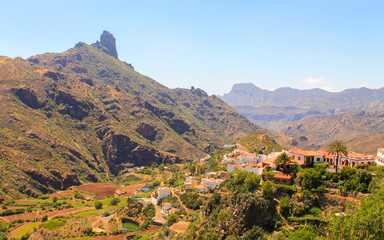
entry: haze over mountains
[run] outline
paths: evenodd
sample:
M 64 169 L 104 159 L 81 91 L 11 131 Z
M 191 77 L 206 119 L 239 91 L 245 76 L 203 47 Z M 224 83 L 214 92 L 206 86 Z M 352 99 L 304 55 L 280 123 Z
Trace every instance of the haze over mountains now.
M 251 120 L 264 127 L 274 130 L 280 130 L 292 123 L 298 121 L 307 116 L 336 114 L 346 112 L 355 112 L 363 110 L 372 111 L 383 109 L 384 88 L 376 89 L 361 88 L 357 89 L 348 89 L 341 92 L 329 92 L 325 90 L 319 89 L 300 90 L 286 87 L 277 89 L 272 91 L 262 89 L 250 83 L 245 84 L 235 84 L 230 92 L 221 96 L 221 98 Z

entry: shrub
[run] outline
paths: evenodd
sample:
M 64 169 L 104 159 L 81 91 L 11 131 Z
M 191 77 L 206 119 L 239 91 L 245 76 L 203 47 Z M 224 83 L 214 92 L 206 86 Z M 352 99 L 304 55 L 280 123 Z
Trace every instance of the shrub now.
M 48 220 L 48 215 L 46 214 L 42 216 L 41 221 L 44 222 Z
M 82 195 L 77 191 L 79 190 L 75 190 L 74 193 L 75 200 L 76 199 L 84 199 L 83 195 Z
M 286 197 L 281 197 L 279 200 L 279 205 L 281 214 L 286 217 L 290 215 L 291 213 L 291 205 L 290 198 L 285 196 Z
M 83 228 L 83 234 L 86 235 L 92 235 L 93 234 L 92 227 L 87 226 L 84 230 Z
M 94 203 L 95 209 L 102 209 L 103 205 L 101 202 L 96 202 Z
M 167 221 L 166 225 L 169 226 L 170 226 L 177 222 L 179 218 L 178 215 L 174 214 L 170 214 L 167 219 Z
M 112 206 L 115 206 L 121 201 L 117 198 L 112 198 L 110 202 L 111 207 Z
M 150 221 L 148 218 L 139 228 L 139 230 L 143 230 L 147 229 L 150 223 Z

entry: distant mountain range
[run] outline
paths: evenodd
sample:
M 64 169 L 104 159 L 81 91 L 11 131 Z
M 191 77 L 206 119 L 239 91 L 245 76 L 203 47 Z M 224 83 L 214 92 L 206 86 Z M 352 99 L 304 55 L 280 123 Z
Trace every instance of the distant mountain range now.
M 352 151 L 375 153 L 378 147 L 384 147 L 384 88 L 376 89 L 361 88 L 357 89 L 348 89 L 341 92 L 330 92 L 320 89 L 301 90 L 290 88 L 281 88 L 271 91 L 262 89 L 250 83 L 245 84 L 235 84 L 230 92 L 219 97 L 252 121 L 263 127 L 277 131 L 291 139 L 292 141 L 284 145 L 296 146 L 307 149 L 313 149 L 326 148 L 333 140 L 343 140 Z
M 219 97 L 252 121 L 264 127 L 277 131 L 282 130 L 290 124 L 309 116 L 327 115 L 331 115 L 348 112 L 370 111 L 368 112 L 382 111 L 384 108 L 384 88 L 376 89 L 361 88 L 357 89 L 348 89 L 341 92 L 330 92 L 320 89 L 300 90 L 286 87 L 277 89 L 272 91 L 262 89 L 250 83 L 244 83 L 242 84 L 235 84 L 230 92 Z

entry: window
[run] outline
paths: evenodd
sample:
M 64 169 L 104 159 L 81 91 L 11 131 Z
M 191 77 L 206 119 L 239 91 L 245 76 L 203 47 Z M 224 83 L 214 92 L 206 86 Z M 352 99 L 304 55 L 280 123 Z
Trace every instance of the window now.
M 301 160 L 301 158 L 302 157 L 298 156 L 298 160 Z

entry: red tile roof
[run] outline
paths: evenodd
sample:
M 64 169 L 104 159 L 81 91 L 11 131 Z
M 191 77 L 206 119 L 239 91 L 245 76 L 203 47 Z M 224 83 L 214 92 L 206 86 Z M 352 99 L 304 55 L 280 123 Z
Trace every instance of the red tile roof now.
M 279 173 L 275 175 L 274 178 L 283 179 L 289 179 L 287 180 L 292 179 L 293 176 L 291 174 Z

